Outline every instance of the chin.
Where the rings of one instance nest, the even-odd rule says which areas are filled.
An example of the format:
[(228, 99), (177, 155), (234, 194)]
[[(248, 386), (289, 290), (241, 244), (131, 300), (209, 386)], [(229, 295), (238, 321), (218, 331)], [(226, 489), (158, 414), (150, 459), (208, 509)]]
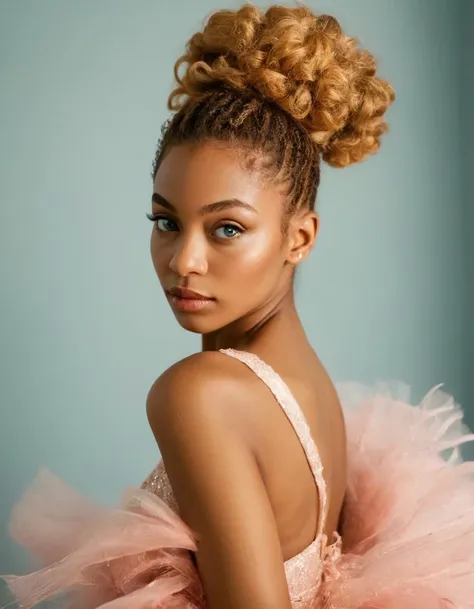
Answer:
[(175, 317), (180, 326), (186, 330), (193, 333), (202, 335), (211, 333), (220, 329), (224, 326), (218, 323), (215, 319), (197, 314), (193, 314), (175, 313)]

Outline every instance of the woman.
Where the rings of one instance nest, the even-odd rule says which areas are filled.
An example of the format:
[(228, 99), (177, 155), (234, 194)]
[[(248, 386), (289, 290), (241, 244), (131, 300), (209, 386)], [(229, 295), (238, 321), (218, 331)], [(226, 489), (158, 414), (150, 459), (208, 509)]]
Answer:
[(446, 464), (439, 453), (471, 439), (459, 429), (448, 435), (461, 412), (450, 399), (433, 392), (417, 410), (381, 392), (363, 397), (352, 391), (343, 400), (348, 414), (345, 422), (338, 393), (308, 341), (295, 308), (293, 292), (294, 273), (315, 244), (319, 219), (314, 210), (321, 160), (340, 168), (375, 154), (386, 129), (383, 114), (395, 97), (391, 85), (376, 76), (374, 58), (343, 33), (334, 17), (313, 15), (309, 9), (273, 6), (264, 13), (248, 5), (237, 11), (218, 11), (192, 39), (176, 65), (177, 85), (168, 102), (175, 114), (165, 126), (153, 167), (151, 253), (156, 273), (180, 326), (202, 335), (202, 351), (175, 364), (157, 379), (147, 397), (147, 415), (163, 459), (140, 488), (126, 494), (121, 508), (107, 510), (87, 502), (45, 471), (13, 513), (12, 531), (16, 539), (44, 558), (46, 568), (26, 576), (5, 578), (24, 608), (77, 585), (71, 604), (79, 608), (207, 607), (211, 609), (404, 607), (469, 607), (474, 591), (472, 484), (467, 477), (472, 464)]

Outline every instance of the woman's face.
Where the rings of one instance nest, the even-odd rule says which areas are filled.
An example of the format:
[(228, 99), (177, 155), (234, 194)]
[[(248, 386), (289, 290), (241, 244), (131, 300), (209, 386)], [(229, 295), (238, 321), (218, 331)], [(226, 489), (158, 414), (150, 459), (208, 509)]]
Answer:
[(261, 178), (257, 172), (246, 171), (236, 151), (210, 144), (199, 145), (183, 144), (172, 148), (161, 163), (155, 179), (152, 200), (152, 212), (154, 223), (151, 240), (151, 254), (155, 270), (178, 322), (186, 329), (203, 334), (214, 332), (268, 305), (291, 279), (291, 267), (288, 263), (292, 254), (281, 228), (284, 205), (284, 195), (279, 187)]

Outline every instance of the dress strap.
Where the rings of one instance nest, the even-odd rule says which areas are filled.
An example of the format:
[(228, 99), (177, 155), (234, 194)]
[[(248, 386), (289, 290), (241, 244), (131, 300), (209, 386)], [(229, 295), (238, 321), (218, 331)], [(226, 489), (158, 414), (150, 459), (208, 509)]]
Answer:
[(320, 505), (320, 516), (317, 531), (317, 537), (323, 533), (325, 526), (327, 514), (327, 492), (326, 485), (323, 475), (323, 465), (316, 444), (313, 440), (309, 426), (299, 405), (288, 386), (273, 368), (253, 353), (231, 349), (220, 349), (221, 352), (240, 361), (253, 371), (265, 384), (270, 390), (278, 403), (282, 408), (295, 431), (303, 448), (318, 489)]

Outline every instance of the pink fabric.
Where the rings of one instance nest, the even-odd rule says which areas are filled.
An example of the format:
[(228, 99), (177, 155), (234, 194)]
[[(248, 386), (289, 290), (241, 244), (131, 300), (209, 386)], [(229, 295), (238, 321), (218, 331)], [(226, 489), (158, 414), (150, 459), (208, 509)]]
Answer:
[(459, 450), (461, 445), (474, 439), (462, 423), (462, 411), (452, 398), (436, 388), (429, 392), (418, 407), (409, 406), (409, 390), (405, 387), (378, 386), (372, 389), (356, 385), (340, 385), (339, 391), (345, 410), (348, 429), (348, 485), (342, 527), (343, 553), (333, 571), (327, 574), (321, 593), (329, 609), (465, 609), (474, 607), (474, 462), (462, 462)]
[[(435, 388), (417, 407), (409, 405), (409, 396), (402, 388), (339, 386), (347, 423), (349, 476), (340, 539), (329, 545), (322, 532), (326, 512), (324, 476), (318, 452), (299, 408), (287, 386), (275, 372), (254, 355), (227, 351), (227, 355), (240, 359), (268, 385), (294, 427), (307, 454), (320, 495), (322, 509), (317, 538), (306, 550), (285, 564), (293, 607), (300, 609), (445, 609), (474, 607), (474, 463), (461, 461), (458, 447), (473, 438), (462, 425), (462, 412), (453, 399)], [(84, 498), (44, 469), (13, 511), (11, 529), (14, 538), (42, 560), (45, 568), (24, 576), (3, 576), (21, 605), (27, 609), (59, 592), (68, 592), (72, 609), (205, 609), (206, 603), (191, 555), (196, 549), (196, 538), (180, 517), (162, 464), (139, 489), (125, 491), (120, 508), (103, 508)]]

